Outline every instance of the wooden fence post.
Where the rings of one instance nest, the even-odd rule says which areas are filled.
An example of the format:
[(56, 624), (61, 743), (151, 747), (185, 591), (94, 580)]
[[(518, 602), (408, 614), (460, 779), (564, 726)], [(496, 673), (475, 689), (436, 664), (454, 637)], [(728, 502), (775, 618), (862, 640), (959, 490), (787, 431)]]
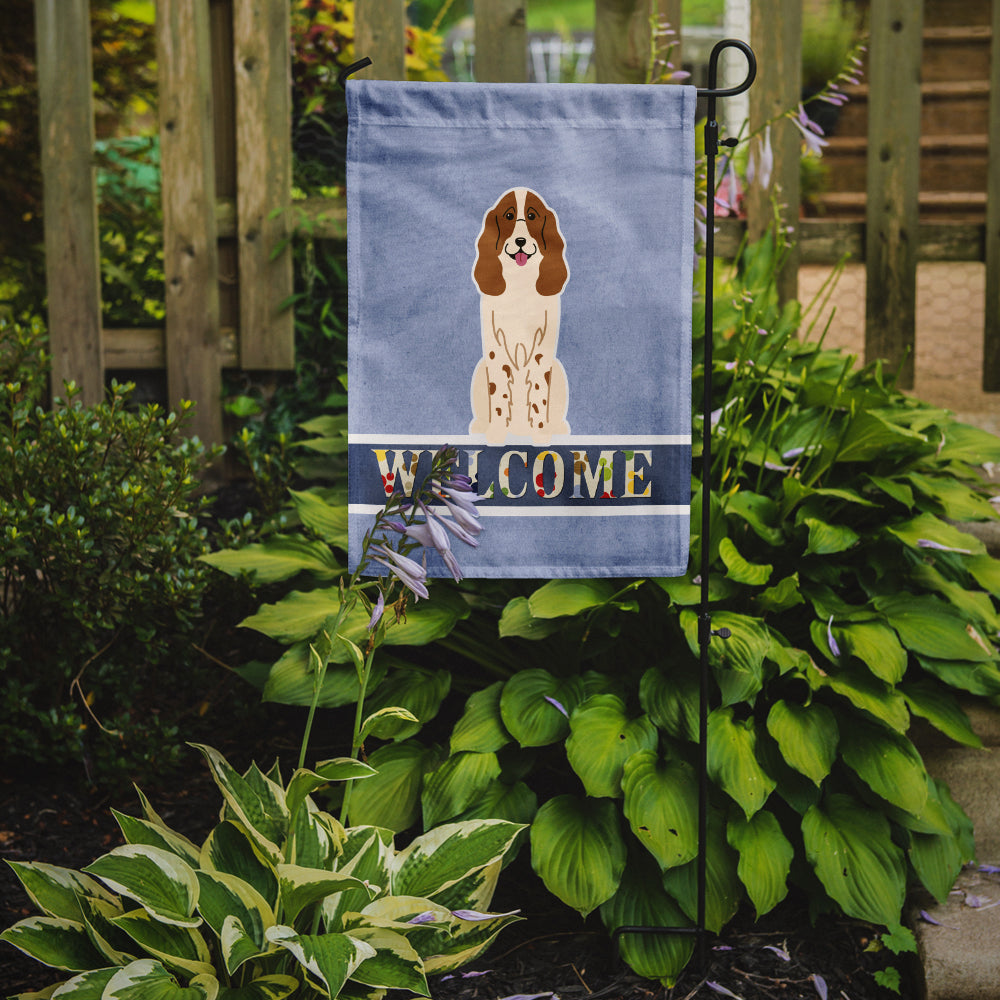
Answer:
[(218, 444), (223, 438), (220, 382), (218, 262), (208, 0), (158, 0), (156, 25), (159, 83), (162, 192), (164, 224), (164, 265), (166, 281), (166, 348), (168, 399), (172, 405), (185, 398), (198, 402), (191, 430), (204, 441)]
[[(281, 306), (294, 291), (289, 216), (292, 166), (291, 137), (290, 7), (287, 0), (257, 0), (233, 5), (234, 61), (236, 89), (237, 211), (240, 298), (239, 327), (240, 365), (246, 369), (294, 369), (294, 318), (291, 309)], [(275, 248), (284, 241), (285, 246), (275, 257)]]
[(474, 75), (477, 82), (523, 82), (527, 79), (526, 26), (524, 0), (475, 0), (474, 7), (475, 33), (475, 52)]
[(594, 59), (597, 83), (645, 83), (649, 69), (650, 41), (650, 20), (653, 0), (595, 0)]
[(372, 59), (373, 65), (359, 72), (357, 76), (386, 80), (402, 80), (406, 79), (405, 60), (405, 0), (361, 0), (355, 7), (355, 54), (358, 59), (366, 56)]
[[(759, 71), (755, 84), (749, 91), (750, 131), (755, 131), (768, 121), (797, 106), (801, 98), (801, 63), (802, 7), (800, 0), (757, 0), (751, 7), (751, 42), (755, 51)], [(775, 219), (773, 201), (780, 205), (780, 225), (793, 228), (793, 242), (776, 282), (780, 301), (795, 299), (798, 293), (798, 271), (800, 263), (799, 229), (801, 136), (797, 128), (788, 120), (777, 120), (771, 130), (774, 166), (768, 187), (763, 189), (757, 179), (747, 194), (748, 235), (752, 241), (761, 238)]]
[(866, 235), (866, 312), (865, 361), (881, 358), (900, 370), (899, 387), (912, 389), (915, 369), (916, 269), (918, 247), (922, 29), (924, 0), (872, 0), (870, 13), (869, 92)]
[(990, 86), (986, 230), (985, 249), (986, 271), (985, 316), (983, 363), (983, 390), (990, 392), (1000, 391), (1000, 0), (994, 0), (992, 7), (991, 75)]
[(35, 0), (41, 151), (44, 186), (44, 221), (48, 308), (49, 346), (52, 357), (51, 383), (53, 395), (63, 395), (63, 382), (74, 380), (81, 389), (80, 399), (87, 406), (101, 401), (105, 392), (101, 327), (100, 276), (96, 186), (94, 162), (93, 84), (89, 0)]

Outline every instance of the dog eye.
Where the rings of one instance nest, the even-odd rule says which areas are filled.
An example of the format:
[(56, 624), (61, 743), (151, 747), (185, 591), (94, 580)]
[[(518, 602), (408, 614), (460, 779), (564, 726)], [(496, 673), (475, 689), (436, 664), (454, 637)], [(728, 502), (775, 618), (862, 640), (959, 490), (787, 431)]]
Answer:
[(508, 221), (512, 221), (516, 218), (516, 214), (513, 209), (508, 209), (505, 213), (504, 218)]
[(533, 209), (528, 209), (526, 213), (526, 218), (532, 221), (537, 218), (537, 212)]

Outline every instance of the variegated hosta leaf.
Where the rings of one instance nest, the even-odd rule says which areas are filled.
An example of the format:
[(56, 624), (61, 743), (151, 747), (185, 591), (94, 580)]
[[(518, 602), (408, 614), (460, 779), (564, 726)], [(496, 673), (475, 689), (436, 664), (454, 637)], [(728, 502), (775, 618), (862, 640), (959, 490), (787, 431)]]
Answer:
[(209, 974), (213, 972), (210, 953), (202, 935), (194, 929), (160, 922), (152, 917), (144, 910), (138, 909), (114, 918), (112, 922), (148, 953), (159, 959), (168, 967), (181, 970), (188, 975)]
[(284, 1000), (292, 995), (300, 986), (300, 980), (288, 975), (273, 974), (259, 977), (251, 982), (238, 987), (223, 987), (219, 994), (217, 1000)]
[(276, 925), (266, 932), (269, 941), (289, 951), (311, 978), (325, 988), (331, 997), (337, 996), (347, 980), (364, 961), (375, 956), (375, 949), (365, 942), (342, 933), (333, 933), (318, 935), (298, 935), (290, 926)]
[(818, 786), (829, 773), (835, 759), (839, 736), (839, 731), (833, 712), (826, 706), (815, 701), (806, 706), (778, 699), (772, 706), (766, 722), (768, 731), (778, 744), (783, 758), (792, 767), (809, 778)]
[(106, 986), (118, 971), (120, 967), (115, 966), (87, 971), (71, 978), (52, 991), (52, 987), (41, 993), (21, 994), (10, 1000), (28, 1000), (32, 998), (52, 997), (56, 1000), (101, 1000)]
[(849, 767), (878, 795), (907, 812), (918, 815), (922, 812), (928, 796), (927, 774), (920, 755), (907, 737), (856, 718), (851, 725), (850, 738), (843, 741), (841, 755)]
[(289, 840), (284, 847), (288, 862), (311, 868), (328, 869), (334, 868), (344, 840), (344, 829), (338, 820), (314, 806), (311, 799), (307, 799), (304, 806), (294, 814)]
[(446, 824), (419, 836), (394, 858), (391, 884), (393, 893), (433, 898), (465, 877), (500, 860), (510, 848), (522, 826), (501, 820), (482, 820)]
[(391, 832), (372, 827), (353, 827), (348, 830), (337, 868), (343, 875), (350, 875), (367, 884), (367, 888), (347, 889), (324, 899), (321, 906), (326, 930), (343, 930), (342, 919), (344, 914), (351, 911), (358, 912), (370, 903), (371, 891), (384, 892), (389, 886), (392, 850)]
[(251, 769), (247, 776), (240, 776), (217, 750), (204, 745), (193, 744), (206, 757), (216, 783), (229, 809), (251, 834), (265, 856), (274, 864), (280, 859), (279, 845), (285, 837), (289, 818), (283, 789), (258, 771)]
[(79, 900), (80, 896), (89, 896), (113, 903), (117, 900), (97, 880), (75, 870), (38, 862), (8, 861), (9, 865), (36, 907), (46, 915), (79, 921), (83, 916)]
[(251, 885), (273, 907), (277, 906), (278, 890), (277, 876), (273, 866), (250, 836), (243, 825), (232, 821), (224, 821), (216, 826), (202, 846), (199, 868), (206, 871), (217, 871), (232, 875)]
[(363, 961), (351, 975), (351, 979), (368, 986), (389, 989), (404, 989), (422, 996), (430, 996), (421, 957), (403, 935), (389, 929), (362, 925), (350, 931), (352, 938), (366, 942), (375, 950), (375, 955)]
[(85, 868), (86, 872), (97, 876), (113, 891), (136, 901), (153, 917), (164, 923), (185, 927), (197, 927), (202, 920), (195, 913), (199, 891), (198, 880), (192, 867), (171, 851), (142, 844), (128, 844), (114, 849)]
[(548, 745), (564, 738), (569, 730), (568, 717), (584, 696), (583, 683), (579, 677), (560, 679), (543, 669), (529, 669), (518, 672), (505, 683), (500, 699), (501, 717), (505, 728), (523, 747)]
[(420, 795), (425, 771), (435, 768), (439, 759), (437, 752), (413, 740), (382, 746), (369, 756), (369, 763), (379, 772), (372, 778), (362, 782), (352, 788), (350, 804), (350, 825), (369, 825), (387, 828), (395, 832), (401, 832), (414, 824), (420, 816)]
[(289, 814), (294, 815), (306, 798), (318, 789), (333, 781), (351, 780), (373, 777), (377, 772), (373, 767), (353, 758), (335, 758), (317, 764), (313, 770), (303, 768), (296, 770), (289, 782), (285, 795), (286, 806)]
[(452, 754), (462, 751), (495, 752), (510, 742), (511, 738), (503, 724), (500, 708), (500, 696), (504, 685), (502, 681), (498, 681), (473, 694), (468, 699), (462, 716), (455, 725), (451, 736), (450, 749)]
[(200, 852), (198, 847), (187, 838), (164, 826), (150, 821), (129, 816), (113, 809), (111, 810), (127, 842), (131, 844), (143, 844), (160, 848), (176, 855), (193, 867), (197, 866)]
[[(439, 974), (451, 971), (466, 965), (481, 955), (490, 945), (503, 928), (522, 918), (515, 912), (500, 914), (479, 914), (476, 919), (465, 919), (460, 915), (468, 911), (458, 910), (452, 912), (454, 919), (450, 932), (440, 932), (437, 944), (424, 958), (424, 969), (427, 974)], [(415, 946), (420, 946), (414, 941)]]
[[(265, 929), (275, 923), (275, 916), (270, 905), (250, 884), (226, 873), (198, 871), (200, 894), (198, 908), (207, 923), (221, 940), (227, 920), (237, 920), (243, 937), (249, 938), (256, 954), (266, 950)], [(227, 970), (230, 974), (250, 955), (243, 954), (246, 949), (240, 945), (241, 958), (236, 964), (230, 965), (231, 948), (226, 950)], [(230, 930), (230, 938), (234, 935), (234, 930)]]
[(570, 723), (571, 734), (566, 742), (566, 753), (570, 765), (581, 780), (588, 796), (618, 798), (622, 795), (621, 787), (623, 767), (627, 759), (639, 750), (654, 750), (658, 741), (658, 730), (646, 714), (635, 719), (628, 718), (623, 701), (617, 695), (592, 695), (572, 712)]
[[(483, 911), (489, 910), (497, 885), (500, 873), (507, 859), (507, 855), (486, 866), (480, 868), (435, 894), (433, 899), (451, 910), (467, 908)], [(515, 842), (519, 840), (526, 829), (522, 827), (515, 838)]]
[(501, 769), (495, 753), (461, 752), (448, 757), (437, 769), (426, 776), (421, 797), (424, 826), (429, 828), (453, 819), (481, 796), (489, 785), (499, 777)]
[(0, 941), (5, 941), (42, 963), (51, 967), (74, 972), (105, 966), (105, 960), (95, 949), (82, 923), (64, 918), (35, 916), (20, 921), (0, 933)]
[(865, 806), (847, 794), (831, 794), (821, 803), (810, 808), (803, 819), (802, 827), (806, 856), (826, 890), (848, 916), (882, 925), (892, 925), (899, 922), (905, 891), (905, 866), (901, 849), (892, 842), (889, 823), (881, 813)]
[(141, 956), (133, 940), (121, 931), (113, 922), (115, 918), (122, 915), (124, 911), (120, 902), (110, 903), (103, 899), (87, 896), (80, 899), (85, 924), (92, 942), (105, 958), (105, 964), (123, 966)]
[(141, 959), (118, 971), (109, 981), (102, 996), (102, 1000), (216, 1000), (219, 994), (219, 982), (210, 974), (196, 976), (187, 987), (180, 986), (174, 976), (158, 962), (150, 959)]
[(767, 798), (776, 786), (776, 782), (765, 772), (758, 762), (756, 754), (756, 736), (753, 717), (743, 721), (734, 720), (732, 707), (713, 709), (708, 720), (707, 768), (710, 778), (739, 804), (748, 818), (762, 807)]
[(317, 902), (333, 894), (349, 889), (359, 889), (368, 893), (370, 899), (375, 893), (358, 878), (335, 871), (325, 871), (293, 865), (281, 864), (277, 868), (279, 879), (283, 916), (292, 922), (305, 907)]
[(697, 782), (690, 765), (676, 760), (661, 761), (654, 751), (646, 750), (635, 754), (625, 762), (622, 784), (624, 795), (624, 813), (636, 837), (657, 861), (662, 870), (686, 863), (696, 856), (698, 851)]
[[(707, 828), (705, 926), (714, 933), (719, 933), (724, 925), (732, 918), (744, 896), (744, 890), (737, 874), (737, 857), (726, 841), (725, 822), (721, 814), (713, 810), (709, 813)], [(662, 874), (663, 887), (677, 902), (692, 921), (696, 920), (698, 907), (697, 874), (698, 859), (684, 865), (670, 869)]]
[[(692, 924), (675, 901), (663, 889), (655, 863), (638, 855), (630, 859), (617, 892), (600, 907), (600, 915), (607, 930), (612, 933), (619, 927), (649, 926), (656, 927), (688, 927)], [(626, 934), (619, 936), (619, 952), (632, 970), (642, 976), (659, 981), (671, 987), (692, 956), (695, 936), (688, 934)]]
[(783, 833), (775, 816), (766, 810), (760, 810), (749, 820), (738, 816), (729, 821), (726, 836), (730, 845), (739, 852), (738, 874), (759, 917), (768, 912), (788, 894), (787, 879), (795, 850)]
[(585, 916), (614, 894), (618, 887), (626, 863), (626, 848), (620, 829), (616, 804), (606, 799), (581, 799), (568, 794), (551, 798), (541, 806), (532, 825), (530, 834), (532, 866), (552, 893)]

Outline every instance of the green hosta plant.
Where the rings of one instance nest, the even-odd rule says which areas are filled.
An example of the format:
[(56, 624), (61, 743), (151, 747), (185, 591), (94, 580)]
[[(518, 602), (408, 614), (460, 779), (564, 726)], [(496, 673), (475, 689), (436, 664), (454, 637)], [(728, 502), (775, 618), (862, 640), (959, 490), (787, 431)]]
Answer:
[(448, 823), (397, 850), (390, 830), (373, 826), (346, 827), (316, 806), (311, 794), (330, 782), (369, 779), (374, 769), (352, 758), (339, 758), (296, 770), (286, 785), (275, 768), (265, 774), (255, 765), (241, 775), (215, 750), (201, 746), (225, 804), (219, 822), (200, 846), (167, 826), (141, 794), (142, 819), (115, 813), (126, 841), (79, 872), (42, 863), (12, 862), (11, 866), (40, 912), (5, 930), (0, 938), (68, 976), (53, 995), (70, 1000), (278, 1000), (285, 997), (380, 998), (391, 988), (428, 996), (427, 975), (453, 969), (476, 957), (517, 914), (487, 913), (502, 862), (522, 827), (502, 820)]

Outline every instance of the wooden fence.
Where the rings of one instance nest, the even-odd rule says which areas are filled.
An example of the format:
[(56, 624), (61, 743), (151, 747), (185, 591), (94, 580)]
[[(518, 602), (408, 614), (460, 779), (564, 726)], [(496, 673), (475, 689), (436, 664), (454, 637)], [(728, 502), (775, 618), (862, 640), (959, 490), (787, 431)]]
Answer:
[[(87, 0), (36, 0), (50, 329), (54, 386), (73, 378), (88, 402), (101, 398), (107, 369), (166, 369), (169, 401), (190, 398), (198, 403), (196, 433), (206, 441), (222, 441), (221, 370), (279, 371), (293, 367), (293, 317), (282, 305), (292, 291), (291, 253), (285, 248), (295, 216), (308, 218), (313, 236), (342, 239), (344, 204), (312, 199), (291, 212), (290, 146), (289, 0), (157, 0), (157, 25), (167, 318), (164, 329), (108, 330), (101, 323)], [(836, 262), (847, 252), (867, 268), (866, 355), (897, 363), (911, 350), (903, 384), (912, 384), (917, 261), (986, 261), (984, 389), (1000, 390), (1000, 140), (1000, 0), (993, 0), (987, 213), (985, 223), (919, 222), (918, 185), (922, 0), (870, 0), (867, 219), (855, 222), (786, 218), (799, 237), (781, 280), (783, 295), (794, 296), (799, 263)], [(799, 102), (802, 0), (753, 0), (751, 33), (760, 71), (750, 94), (751, 128)], [(595, 0), (594, 63), (598, 82), (639, 83), (645, 78), (651, 0)], [(482, 81), (523, 81), (526, 75), (525, 0), (476, 0), (476, 77)], [(790, 206), (799, 205), (799, 135), (792, 126), (774, 130), (776, 168), (768, 189), (748, 192), (746, 222), (726, 219), (716, 243), (720, 255), (732, 254), (745, 228), (756, 236), (772, 218), (771, 196)], [(365, 74), (393, 80), (405, 76), (405, 0), (357, 0), (355, 49), (375, 62)], [(676, 26), (681, 22), (681, 0), (658, 0), (659, 14)]]

